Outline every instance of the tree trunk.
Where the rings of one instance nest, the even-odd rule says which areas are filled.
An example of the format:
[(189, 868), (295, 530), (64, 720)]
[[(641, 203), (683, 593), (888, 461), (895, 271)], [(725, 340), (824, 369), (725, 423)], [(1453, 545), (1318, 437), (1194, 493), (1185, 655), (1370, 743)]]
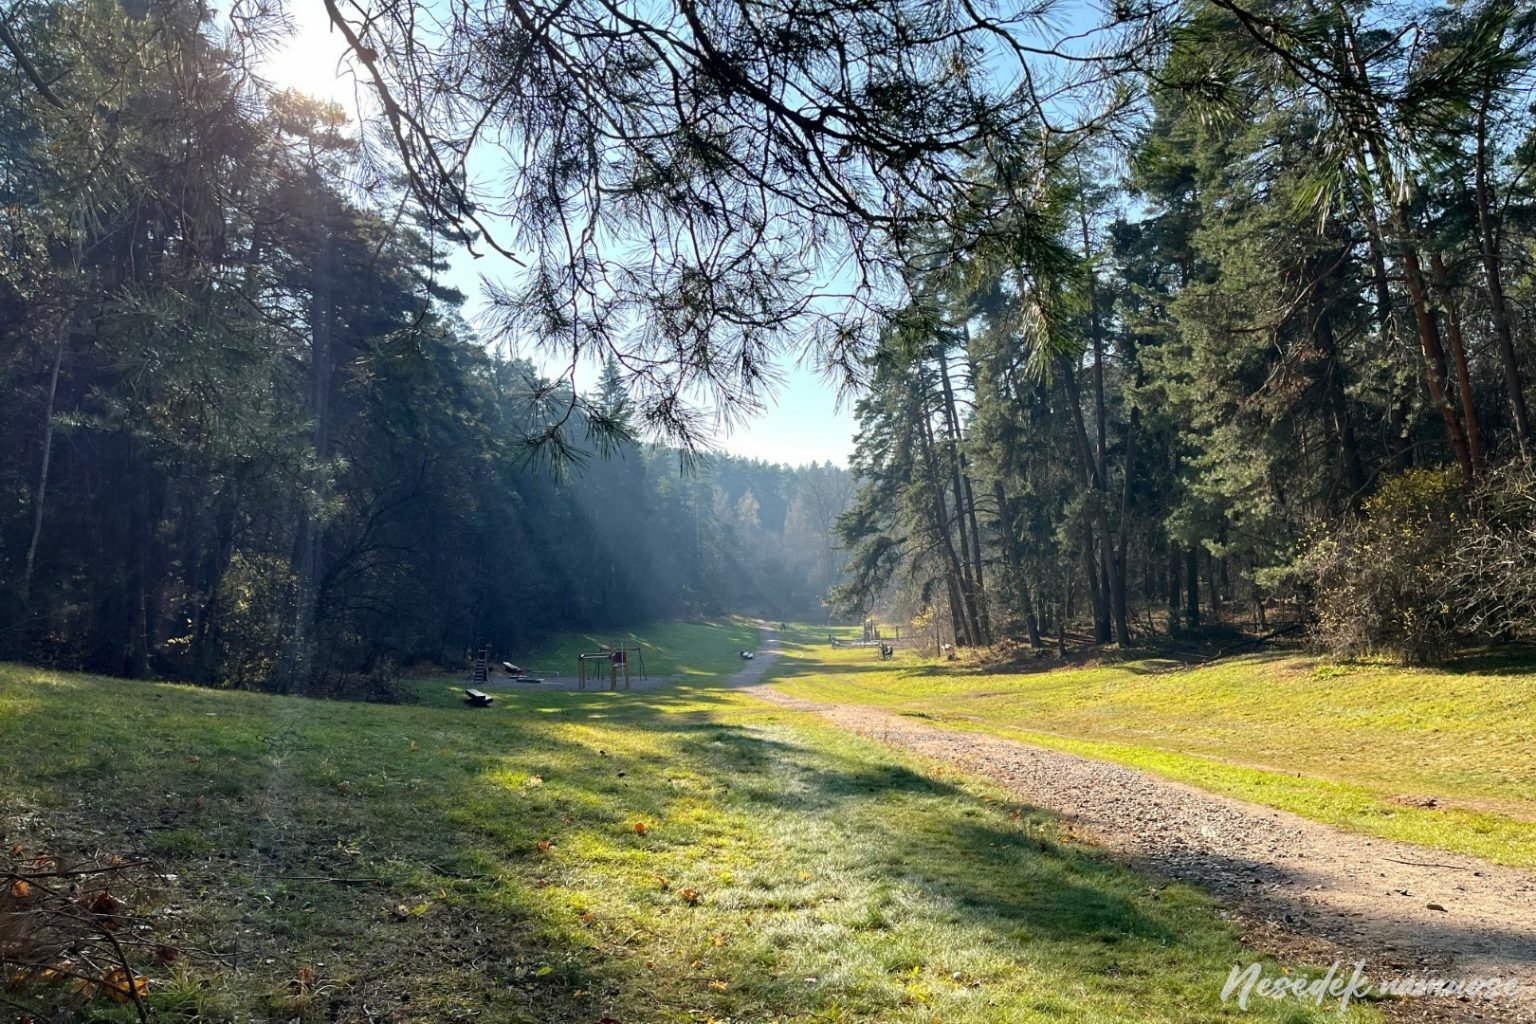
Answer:
[(963, 645), (966, 628), (965, 618), (962, 611), (959, 588), (954, 575), (950, 572), (946, 572), (945, 577), (950, 611), (952, 635), (954, 643), (958, 646)]
[(1199, 553), (1196, 545), (1191, 544), (1185, 550), (1185, 575), (1186, 585), (1185, 624), (1190, 628), (1197, 628), (1200, 624), (1199, 575)]
[(1431, 253), (1431, 267), (1437, 287), (1444, 303), (1447, 328), (1446, 336), (1455, 372), (1458, 391), (1461, 403), (1469, 454), (1474, 474), (1481, 476), (1485, 468), (1485, 458), (1479, 423), (1461, 328), (1461, 323), (1455, 297), (1444, 262), (1439, 253)]
[[(930, 485), (933, 490), (932, 512), (934, 530), (949, 567), (949, 576), (958, 593), (957, 607), (959, 620), (964, 624), (963, 638), (967, 646), (978, 645), (979, 623), (970, 600), (970, 582), (967, 577), (966, 561), (959, 556), (951, 531), (950, 518), (944, 497), (945, 485), (937, 463), (932, 427), (927, 410), (918, 402), (918, 428)], [(962, 633), (957, 630), (956, 645), (961, 643)]]
[(1184, 564), (1177, 545), (1170, 540), (1167, 545), (1166, 588), (1168, 623), (1169, 633), (1177, 632), (1181, 618), (1181, 576)]
[(1339, 449), (1339, 461), (1342, 480), (1349, 493), (1348, 505), (1356, 505), (1365, 487), (1365, 478), (1343, 379), (1343, 372), (1339, 362), (1331, 315), (1326, 309), (1318, 309), (1313, 330), (1314, 342), (1323, 358), (1323, 387)]
[(1101, 575), (1096, 556), (1099, 548), (1092, 522), (1082, 522), (1083, 537), (1082, 554), (1084, 566), (1084, 575), (1088, 585), (1088, 594), (1094, 618), (1095, 643), (1108, 644), (1112, 638), (1108, 605), (1108, 595), (1101, 583)]
[(1428, 309), (1426, 290), (1422, 268), (1416, 248), (1405, 238), (1401, 250), (1405, 277), (1421, 346), (1427, 386), (1432, 403), (1440, 413), (1450, 446), (1465, 481), (1471, 482), (1475, 474), (1472, 452), (1446, 391), (1446, 357), (1440, 342), (1438, 330)]
[[(1090, 596), (1094, 605), (1095, 635), (1097, 643), (1108, 643), (1112, 640), (1110, 598), (1114, 588), (1113, 542), (1105, 506), (1107, 497), (1088, 436), (1081, 405), (1081, 398), (1071, 360), (1064, 354), (1057, 354), (1057, 368), (1062, 380), (1086, 486), (1090, 493), (1089, 512), (1092, 528), (1087, 531), (1091, 539), (1097, 533), (1105, 564), (1106, 586), (1100, 586), (1099, 573), (1091, 553), (1085, 567), (1090, 576)], [(1126, 642), (1129, 638), (1122, 635), (1121, 641)]]
[(1034, 648), (1041, 645), (1040, 626), (1034, 607), (1018, 541), (1013, 510), (1007, 498), (1005, 487), (1000, 479), (993, 479), (993, 497), (997, 507), (998, 531), (1000, 535), (1000, 544), (1007, 576), (1012, 585), (1016, 603), (1023, 618), (1029, 642)]
[(1123, 646), (1128, 646), (1132, 637), (1129, 624), (1127, 583), (1128, 571), (1129, 508), (1131, 499), (1132, 465), (1139, 410), (1132, 408), (1125, 436), (1124, 455), (1122, 461), (1122, 482), (1117, 540), (1113, 562), (1114, 568), (1111, 577), (1111, 607), (1119, 642)]
[(45, 408), (41, 459), (37, 484), (34, 492), (32, 529), (25, 558), (21, 587), (22, 607), (29, 607), (35, 569), (36, 557), (44, 522), (54, 434), (54, 416), (57, 390), (69, 329), (70, 318), (66, 314), (57, 328), (55, 358), (53, 362)]
[(321, 568), (324, 527), (323, 519), (328, 489), (329, 455), (331, 427), (330, 401), (333, 366), (332, 335), (334, 323), (333, 268), (334, 244), (322, 223), (316, 222), (322, 238), (312, 254), (309, 324), (311, 336), (310, 369), (310, 410), (315, 473), (307, 500), (302, 504), (295, 563), (296, 596), (294, 604), (289, 669), (284, 691), (293, 692), (309, 685), (313, 673), (316, 624), (321, 610), (317, 599)]
[(1488, 97), (1486, 93), (1478, 110), (1474, 167), (1474, 198), (1477, 212), (1480, 246), (1491, 315), (1506, 387), (1521, 452), (1525, 453), (1530, 436), (1530, 424), (1503, 285), (1498, 229), (1495, 224), (1492, 190), (1488, 182), (1487, 164), (1486, 121)]
[[(1363, 177), (1374, 177), (1378, 194), (1386, 198), (1391, 227), (1395, 235), (1422, 356), (1426, 383), (1432, 403), (1441, 415), (1448, 441), (1465, 480), (1470, 482), (1474, 475), (1471, 450), (1446, 391), (1445, 357), (1437, 328), (1429, 311), (1426, 285), (1415, 234), (1412, 229), (1403, 182), (1398, 179), (1382, 138), (1384, 129), (1359, 41), (1351, 25), (1346, 27), (1347, 52), (1342, 62), (1346, 86), (1352, 86), (1365, 106), (1364, 116), (1367, 120), (1357, 135), (1356, 161)], [(1368, 152), (1370, 169), (1365, 166)]]
[(962, 550), (968, 562), (974, 589), (972, 597), (978, 622), (979, 641), (983, 646), (992, 642), (990, 616), (986, 598), (981, 542), (972, 483), (967, 472), (967, 461), (963, 451), (959, 418), (951, 379), (947, 352), (941, 346), (938, 353), (946, 428), (949, 438), (953, 484), (956, 496), (956, 514), (959, 521)]

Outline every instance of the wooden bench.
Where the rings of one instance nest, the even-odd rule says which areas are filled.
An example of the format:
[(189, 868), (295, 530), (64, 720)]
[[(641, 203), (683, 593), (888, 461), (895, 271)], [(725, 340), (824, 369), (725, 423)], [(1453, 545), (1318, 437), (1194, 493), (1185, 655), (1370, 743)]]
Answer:
[(471, 688), (464, 689), (466, 703), (473, 707), (483, 707), (490, 706), (494, 699), (489, 695), (477, 689)]

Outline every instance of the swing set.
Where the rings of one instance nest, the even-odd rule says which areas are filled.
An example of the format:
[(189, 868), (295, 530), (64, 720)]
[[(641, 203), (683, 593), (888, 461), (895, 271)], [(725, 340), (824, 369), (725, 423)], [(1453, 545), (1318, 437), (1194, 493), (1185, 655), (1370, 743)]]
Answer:
[(621, 676), (624, 690), (629, 690), (631, 686), (632, 668), (641, 680), (647, 679), (641, 645), (625, 642), (616, 648), (603, 648), (597, 652), (578, 654), (578, 688), (586, 691), (589, 679), (595, 687), (600, 687), (604, 665), (606, 665), (610, 690), (618, 690)]

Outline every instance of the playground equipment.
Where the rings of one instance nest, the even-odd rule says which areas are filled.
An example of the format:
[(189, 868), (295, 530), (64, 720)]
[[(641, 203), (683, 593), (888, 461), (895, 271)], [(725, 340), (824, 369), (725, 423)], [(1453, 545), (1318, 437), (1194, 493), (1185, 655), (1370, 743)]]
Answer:
[(610, 690), (617, 690), (621, 671), (624, 691), (631, 688), (632, 664), (642, 681), (647, 678), (643, 657), (643, 651), (639, 644), (632, 645), (626, 642), (616, 648), (604, 648), (597, 652), (578, 654), (578, 688), (586, 690), (589, 678), (595, 683), (600, 683), (603, 663), (607, 666)]
[(856, 640), (843, 640), (828, 632), (828, 643), (834, 647), (885, 647), (888, 641), (900, 641), (901, 635), (899, 626), (892, 627), (892, 636), (886, 637), (874, 619), (864, 621), (862, 639)]

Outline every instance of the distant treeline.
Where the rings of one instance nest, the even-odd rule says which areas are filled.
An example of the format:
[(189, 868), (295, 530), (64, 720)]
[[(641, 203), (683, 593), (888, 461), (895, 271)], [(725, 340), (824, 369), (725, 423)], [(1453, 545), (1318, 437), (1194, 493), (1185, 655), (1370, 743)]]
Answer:
[[(34, 4), (12, 19), (44, 88), (18, 74), (0, 89), (0, 569), (0, 655), (103, 672), (290, 690), (327, 691), (420, 661), (455, 662), (477, 642), (513, 651), (551, 632), (734, 610), (782, 616), (815, 614), (840, 565), (829, 534), (852, 489), (846, 472), (829, 466), (792, 469), (715, 457), (685, 470), (677, 452), (642, 445), (614, 366), (591, 397), (541, 379), (531, 365), (489, 354), (457, 314), (462, 297), (439, 285), (441, 248), (462, 241), (412, 214), (389, 182), (372, 176), (338, 111), (254, 86), (238, 57), (211, 44), (192, 4), (135, 20), (111, 4)], [(570, 449), (570, 437), (588, 437), (589, 459)]]

